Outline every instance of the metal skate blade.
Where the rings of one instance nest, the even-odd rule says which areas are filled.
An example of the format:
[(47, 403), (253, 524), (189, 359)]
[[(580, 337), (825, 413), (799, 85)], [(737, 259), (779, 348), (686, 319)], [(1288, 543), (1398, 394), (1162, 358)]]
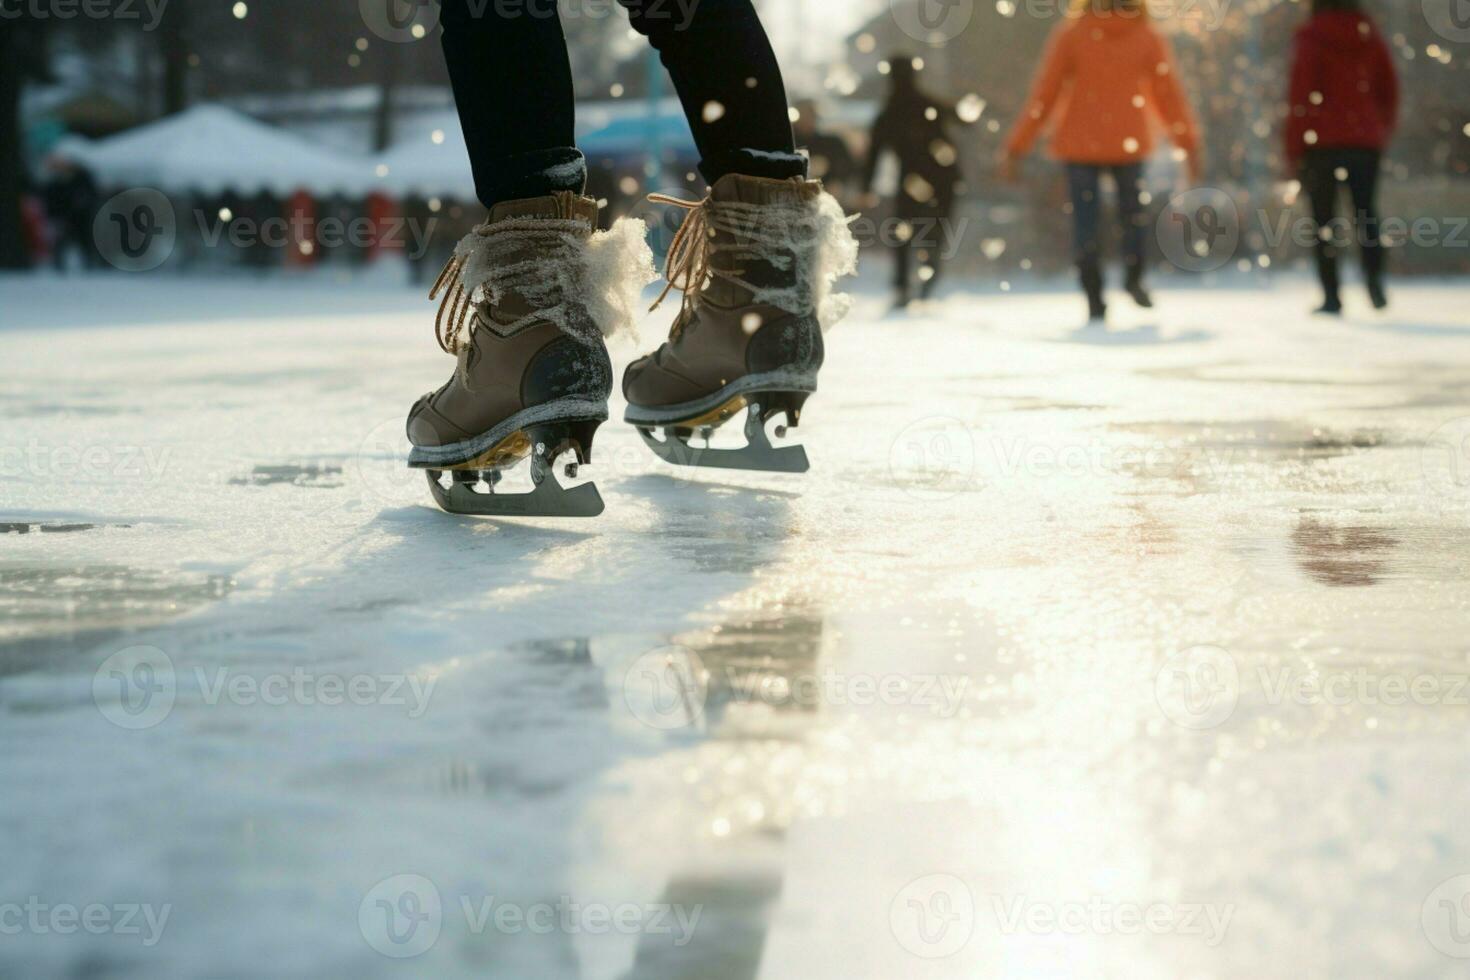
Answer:
[(501, 517), (545, 517), (590, 518), (604, 513), (605, 505), (594, 483), (585, 483), (569, 489), (562, 487), (549, 472), (528, 493), (479, 493), (463, 482), (453, 480), (447, 489), (438, 482), (441, 471), (429, 470), (427, 474), (432, 495), (440, 507), (447, 512), (455, 514)]
[(656, 437), (652, 428), (639, 426), (638, 431), (645, 444), (660, 458), (672, 465), (713, 468), (792, 473), (805, 473), (811, 468), (804, 447), (799, 445), (775, 447), (765, 437), (763, 431), (745, 447), (736, 449), (699, 448), (675, 436), (671, 429), (665, 429), (663, 439)]

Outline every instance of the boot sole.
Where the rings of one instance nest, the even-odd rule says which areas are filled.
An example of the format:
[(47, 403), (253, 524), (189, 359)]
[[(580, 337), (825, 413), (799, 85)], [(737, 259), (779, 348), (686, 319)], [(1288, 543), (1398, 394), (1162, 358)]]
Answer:
[(745, 404), (744, 396), (762, 393), (782, 393), (786, 392), (810, 394), (817, 390), (817, 376), (813, 372), (775, 371), (748, 375), (726, 385), (707, 396), (669, 406), (652, 407), (629, 404), (624, 412), (624, 422), (637, 426), (694, 428), (710, 426), (710, 418), (720, 418), (714, 425), (722, 424)]
[[(773, 446), (764, 431), (764, 422), (777, 415), (785, 415), (786, 423), (775, 430), (779, 437), (799, 424), (803, 403), (817, 389), (814, 373), (768, 372), (740, 379), (703, 398), (654, 411), (630, 405), (624, 419), (634, 424), (646, 446), (667, 463), (682, 466), (792, 473), (805, 473), (811, 465), (802, 446)], [(707, 445), (712, 432), (744, 409), (748, 410), (744, 429), (747, 445), (737, 449), (717, 449)], [(689, 441), (697, 435), (704, 437), (707, 443), (702, 449)], [(662, 438), (655, 435), (655, 429), (662, 429)]]
[(530, 452), (532, 441), (526, 430), (551, 423), (586, 424), (600, 424), (608, 419), (607, 402), (585, 399), (559, 399), (520, 410), (485, 432), (466, 440), (437, 447), (413, 447), (407, 464), (412, 468), (442, 470), (464, 470), (497, 468), (517, 461)]

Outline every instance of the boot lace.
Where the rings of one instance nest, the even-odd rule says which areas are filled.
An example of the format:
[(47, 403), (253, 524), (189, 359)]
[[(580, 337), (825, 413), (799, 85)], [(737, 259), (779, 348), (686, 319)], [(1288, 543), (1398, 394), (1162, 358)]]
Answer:
[(428, 298), (442, 300), (435, 320), (435, 336), (443, 352), (458, 355), (477, 321), (470, 321), (470, 313), (482, 304), (498, 305), (509, 294), (521, 295), (532, 311), (504, 329), (511, 334), (531, 320), (549, 319), (565, 329), (578, 328), (585, 312), (576, 308), (588, 227), (584, 220), (528, 216), (478, 225), (460, 243), (431, 288)]
[(710, 195), (696, 202), (654, 192), (646, 198), (652, 203), (670, 205), (684, 209), (687, 213), (670, 244), (665, 267), (666, 285), (649, 310), (656, 310), (675, 288), (683, 293), (680, 313), (673, 326), (670, 338), (676, 338), (695, 311), (707, 287), (716, 277), (755, 293), (758, 287), (743, 278), (747, 270), (739, 266), (721, 267), (712, 260), (717, 253), (728, 252), (736, 262), (764, 259), (779, 268), (789, 268), (793, 261), (793, 241), (786, 224), (770, 221), (774, 206), (714, 201)]

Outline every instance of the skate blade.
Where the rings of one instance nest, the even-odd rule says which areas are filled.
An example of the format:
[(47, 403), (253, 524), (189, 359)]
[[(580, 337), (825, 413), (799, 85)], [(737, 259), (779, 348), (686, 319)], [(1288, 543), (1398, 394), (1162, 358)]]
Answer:
[[(784, 412), (791, 427), (799, 422), (801, 406), (808, 394), (803, 392), (789, 393), (765, 392), (736, 397), (713, 411), (675, 425), (662, 426), (663, 438), (656, 436), (654, 426), (636, 426), (641, 438), (654, 454), (672, 465), (712, 468), (791, 473), (805, 473), (811, 468), (803, 445), (773, 446), (765, 432), (764, 422), (775, 414)], [(691, 444), (688, 439), (699, 429), (707, 436), (713, 429), (737, 413), (742, 406), (748, 408), (745, 426), (746, 446), (736, 449), (701, 447)]]
[(550, 472), (528, 493), (503, 494), (480, 492), (461, 480), (453, 480), (447, 488), (440, 482), (442, 471), (428, 470), (427, 475), (431, 492), (437, 504), (445, 511), (452, 514), (499, 517), (548, 517), (587, 518), (599, 516), (605, 509), (604, 502), (594, 483), (587, 483), (569, 489), (560, 486)]
[[(600, 420), (581, 420), (571, 423), (552, 423), (514, 432), (480, 456), (451, 468), (426, 470), (431, 493), (438, 505), (448, 513), (480, 516), (585, 518), (599, 516), (606, 507), (595, 485), (591, 482), (568, 488), (562, 486), (553, 474), (555, 460), (569, 450), (576, 461), (567, 467), (567, 474), (574, 477), (580, 464), (590, 460), (592, 438)], [(500, 479), (500, 471), (529, 456), (533, 489), (525, 493), (495, 493), (494, 488)], [(447, 488), (441, 480), (446, 472), (450, 478)], [(488, 487), (488, 493), (474, 488), (482, 483)]]

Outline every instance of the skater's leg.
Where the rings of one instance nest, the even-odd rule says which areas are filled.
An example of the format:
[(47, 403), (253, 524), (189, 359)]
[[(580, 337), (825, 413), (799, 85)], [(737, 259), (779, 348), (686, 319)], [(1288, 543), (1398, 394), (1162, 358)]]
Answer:
[(488, 209), (501, 202), (547, 195), (557, 191), (582, 192), (586, 177), (585, 161), (574, 145), (574, 97), (571, 70), (562, 27), (554, 6), (533, 15), (523, 8), (468, 0), (442, 0), (443, 48), (475, 179), (477, 196)]
[(911, 297), (913, 239), (910, 237), (899, 240), (895, 243), (894, 268), (895, 307), (900, 308), (905, 307), (909, 304)]
[(1073, 211), (1074, 235), (1074, 258), (1080, 264), (1086, 260), (1096, 260), (1100, 258), (1100, 166), (1073, 163), (1066, 165), (1070, 200)]
[[(602, 512), (602, 500), (591, 483), (568, 487), (557, 480), (555, 468), (571, 479), (590, 458), (593, 436), (606, 417), (613, 376), (603, 337), (625, 327), (643, 286), (653, 278), (641, 222), (620, 222), (595, 243), (605, 267), (619, 269), (617, 277), (598, 276), (590, 258), (598, 216), (598, 202), (585, 196), (586, 166), (574, 143), (572, 79), (562, 29), (554, 8), (464, 0), (442, 0), (443, 46), (474, 171), (477, 195), (489, 210), (488, 218), (462, 239), (429, 293), (441, 302), (434, 329), (441, 347), (457, 359), (449, 381), (416, 401), (409, 414), (410, 466), (426, 471), (433, 498), (448, 512), (495, 515), (587, 517)], [(497, 491), (502, 471), (528, 460), (532, 489), (528, 494)]]
[(1068, 165), (1067, 171), (1074, 226), (1074, 254), (1083, 288), (1088, 298), (1090, 319), (1101, 319), (1105, 314), (1101, 269), (1100, 224), (1100, 166), (1073, 163)]
[(943, 253), (946, 240), (945, 230), (948, 226), (953, 204), (949, 202), (935, 202), (933, 212), (925, 221), (925, 244), (926, 264), (929, 270), (929, 278), (923, 281), (921, 288), (921, 297), (927, 300), (934, 295), (943, 271), (945, 257)]
[(1146, 232), (1147, 218), (1142, 201), (1142, 165), (1134, 163), (1112, 167), (1112, 173), (1117, 190), (1118, 209), (1125, 274), (1125, 287), (1137, 304), (1146, 308), (1153, 306), (1152, 300), (1144, 284), (1144, 275), (1146, 267)]
[(1317, 232), (1315, 247), (1317, 268), (1324, 295), (1322, 312), (1335, 313), (1341, 311), (1337, 246), (1332, 226), (1336, 216), (1336, 204), (1338, 195), (1335, 154), (1325, 151), (1310, 151), (1303, 164), (1302, 183), (1309, 197), (1313, 219)]
[(687, 116), (701, 157), (700, 170), (710, 185), (729, 174), (782, 179), (806, 176), (806, 160), (795, 151), (785, 88), (776, 58), (751, 0), (700, 0), (691, 4), (662, 3), (651, 0), (619, 0), (628, 10), (633, 28), (650, 39), (669, 72)]
[[(816, 181), (806, 180), (807, 160), (795, 151), (785, 89), (775, 57), (751, 0), (696, 0), (692, 3), (645, 0), (619, 0), (628, 9), (633, 27), (649, 38), (673, 80), (701, 156), (699, 168), (711, 187), (701, 202), (655, 197), (656, 201), (688, 211), (667, 256), (665, 296), (676, 288), (685, 295), (667, 342), (652, 355), (631, 362), (624, 374), (625, 418), (659, 457), (677, 464), (797, 472), (805, 471), (808, 462), (801, 446), (772, 446), (763, 429), (772, 417), (785, 416), (776, 438), (798, 424), (803, 403), (814, 390), (824, 356), (823, 329), (844, 315), (848, 299), (828, 291), (833, 280), (854, 270), (858, 250), (840, 206)], [(724, 423), (744, 409), (746, 446), (740, 449), (693, 449), (688, 439)], [(895, 274), (907, 277), (907, 247), (895, 255)]]
[(1381, 240), (1381, 219), (1378, 211), (1376, 198), (1381, 162), (1380, 152), (1372, 150), (1357, 150), (1351, 152), (1345, 160), (1350, 194), (1354, 204), (1364, 275), (1374, 305), (1380, 309), (1388, 304), (1383, 280), (1386, 252)]

